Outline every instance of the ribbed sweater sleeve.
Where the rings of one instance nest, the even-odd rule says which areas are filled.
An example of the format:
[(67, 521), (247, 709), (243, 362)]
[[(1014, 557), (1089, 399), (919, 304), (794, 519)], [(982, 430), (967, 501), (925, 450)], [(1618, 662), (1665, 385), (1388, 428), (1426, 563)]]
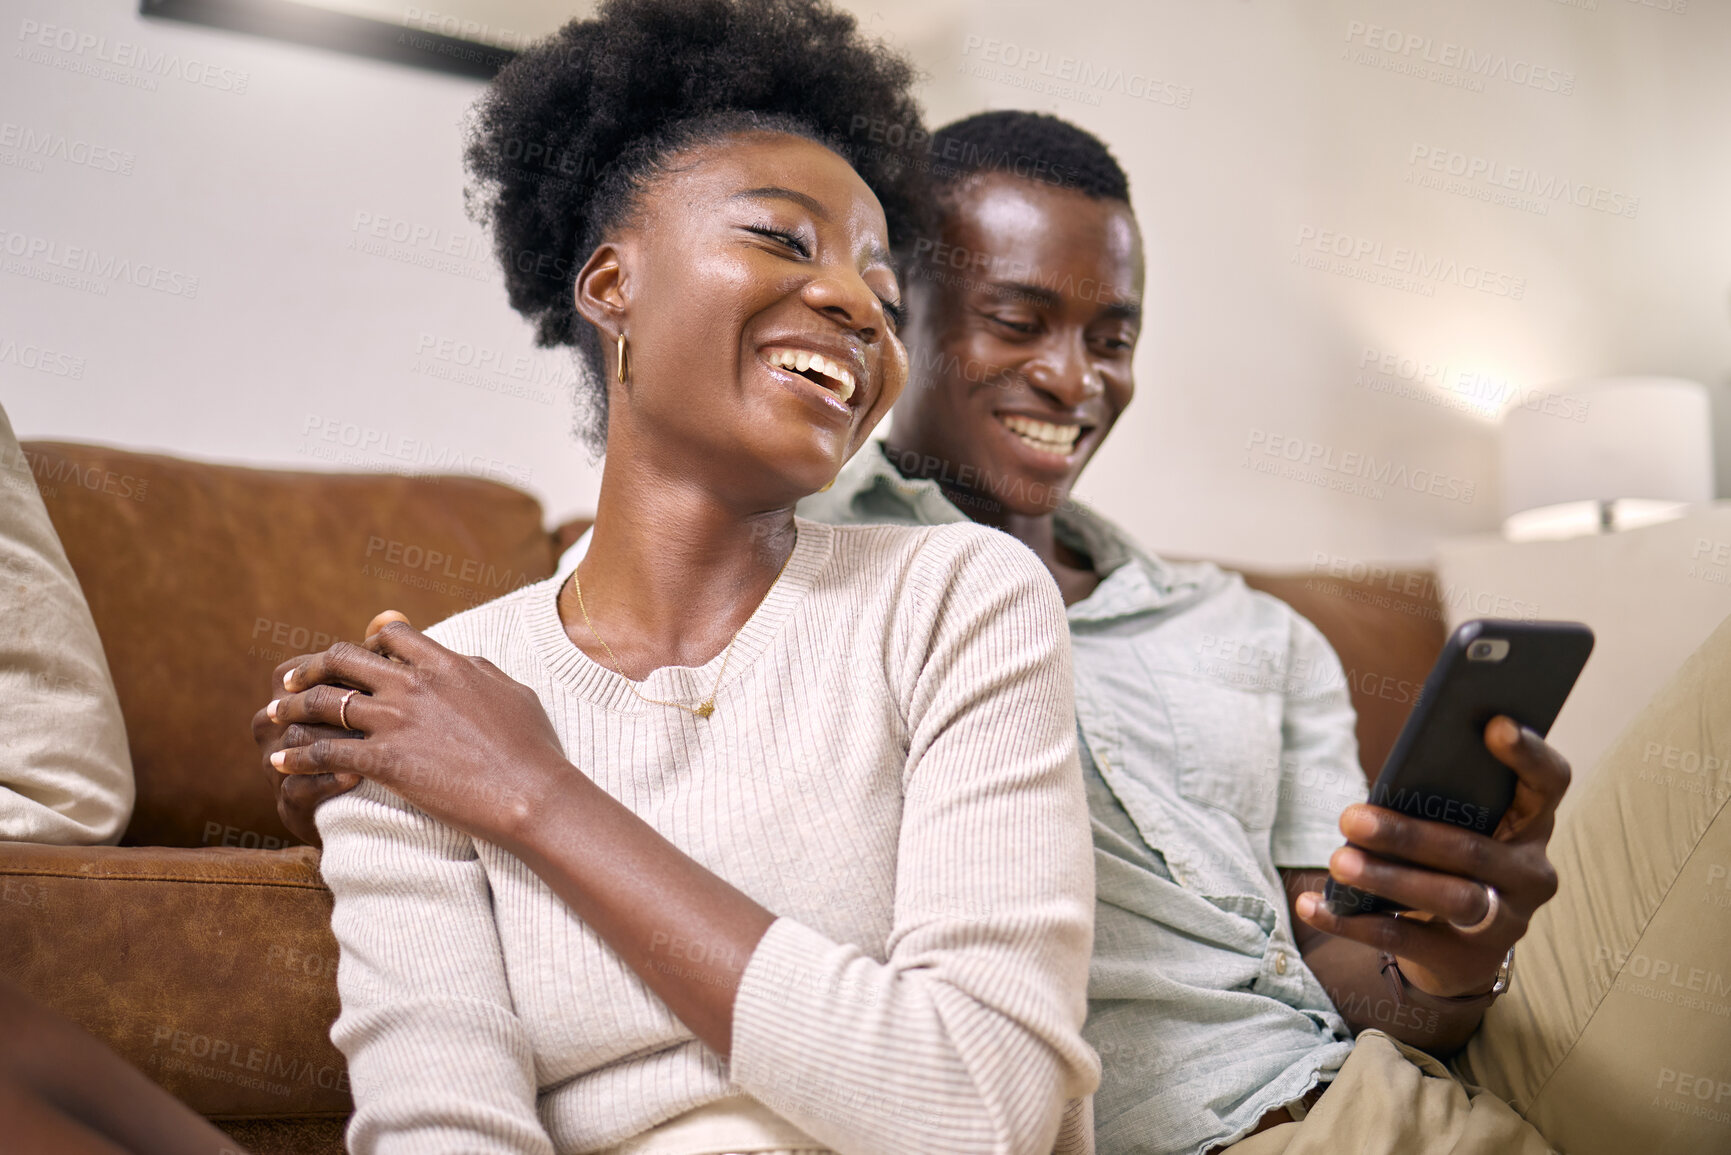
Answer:
[[(1050, 578), (1031, 553), (1010, 539), (969, 525), (934, 531), (913, 564), (898, 613), (890, 660), (909, 735), (892, 928), (882, 962), (784, 916), (772, 925), (749, 961), (736, 999), (731, 1067), (733, 1081), (813, 1136), (844, 1152), (995, 1152), (1043, 1155), (1053, 1149), (1067, 1101), (1089, 1094), (1098, 1082), (1098, 1060), (1080, 1037), (1092, 930), (1093, 876), (1086, 809), (1074, 739), (1073, 696), (1065, 611)], [(1065, 1141), (1086, 1149), (1090, 1138), (1066, 1127)]]
[(534, 1054), (512, 1004), (486, 876), (471, 838), (431, 819), (382, 788), (365, 781), (355, 790), (323, 804), (316, 813), (325, 848), (320, 868), (335, 897), (333, 930), (342, 947), (337, 977), (343, 1007), (331, 1036), (346, 1057), (357, 1110), (346, 1133), (350, 1155), (551, 1155), (555, 1148), (538, 1118)]

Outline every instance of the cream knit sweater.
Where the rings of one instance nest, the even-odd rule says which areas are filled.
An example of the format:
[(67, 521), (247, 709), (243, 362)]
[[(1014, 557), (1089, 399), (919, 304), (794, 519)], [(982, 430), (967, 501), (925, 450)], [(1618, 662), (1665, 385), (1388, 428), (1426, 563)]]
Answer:
[[(324, 875), (334, 893), (342, 1012), (332, 1036), (347, 1056), (357, 1109), (348, 1134), (352, 1153), (589, 1152), (618, 1144), (676, 1116), (742, 1093), (771, 1108), (786, 1132), (846, 1154), (1091, 1151), (1084, 1103), (1098, 1081), (1098, 1060), (1081, 1038), (1094, 900), (1089, 824), (1077, 761), (1066, 619), (1055, 587), (1035, 557), (1013, 539), (981, 527), (832, 527), (803, 520), (785, 574), (738, 635), (712, 718), (641, 701), (624, 678), (586, 657), (567, 637), (556, 612), (557, 581), (539, 582), (442, 623), (428, 633), (450, 649), (488, 659), (538, 693), (574, 764), (685, 851), (779, 916), (746, 964), (736, 1001), (731, 1064), (700, 1043), (593, 932), (517, 859), (433, 821), (370, 782), (320, 807)], [(662, 667), (640, 685), (646, 697), (698, 702), (711, 690), (720, 656), (702, 668)], [(670, 928), (664, 944), (670, 967), (707, 949)], [(778, 1147), (746, 1124), (719, 1151)]]

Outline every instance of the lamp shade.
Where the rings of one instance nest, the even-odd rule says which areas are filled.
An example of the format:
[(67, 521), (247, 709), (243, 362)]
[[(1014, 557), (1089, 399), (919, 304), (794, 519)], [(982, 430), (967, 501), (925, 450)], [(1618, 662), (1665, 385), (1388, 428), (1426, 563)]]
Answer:
[(1581, 381), (1532, 394), (1542, 403), (1516, 406), (1505, 415), (1501, 431), (1502, 502), (1504, 518), (1525, 511), (1577, 501), (1609, 502), (1624, 499), (1693, 503), (1712, 501), (1714, 484), (1709, 397), (1701, 384), (1677, 378), (1625, 377)]

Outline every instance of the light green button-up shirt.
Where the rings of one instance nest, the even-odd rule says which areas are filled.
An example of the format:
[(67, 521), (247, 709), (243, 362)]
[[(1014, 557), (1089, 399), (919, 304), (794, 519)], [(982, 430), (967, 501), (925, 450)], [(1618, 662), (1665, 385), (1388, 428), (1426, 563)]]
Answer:
[[(1341, 841), (1336, 821), (1342, 808), (1365, 797), (1346, 682), (1337, 658), (1317, 630), (1288, 606), (1208, 563), (1169, 563), (1141, 551), (1115, 525), (1070, 503), (1054, 517), (1058, 537), (1088, 557), (1103, 580), (1089, 596), (1068, 608), (1073, 646), (1081, 759), (1092, 813), (1098, 890), (1086, 1036), (1103, 1057), (1105, 1075), (1095, 1102), (1098, 1148), (1104, 1155), (1197, 1153), (1246, 1134), (1265, 1113), (1333, 1077), (1351, 1050), (1351, 1033), (1296, 949), (1279, 868), (1321, 868)], [(874, 444), (850, 461), (830, 491), (801, 502), (800, 516), (832, 523), (938, 524), (966, 519), (932, 480), (905, 480)]]

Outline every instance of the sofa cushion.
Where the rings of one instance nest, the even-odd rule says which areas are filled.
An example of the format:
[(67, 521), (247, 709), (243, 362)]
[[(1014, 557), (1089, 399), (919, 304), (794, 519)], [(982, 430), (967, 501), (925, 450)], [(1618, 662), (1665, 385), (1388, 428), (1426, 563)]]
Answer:
[(90, 610), (34, 483), (30, 460), (21, 451), (4, 410), (0, 408), (0, 839), (69, 844), (115, 842), (126, 826), (134, 800), (134, 783), (120, 707)]
[(312, 1118), (274, 1119), (216, 1120), (217, 1125), (239, 1143), (251, 1155), (345, 1155), (344, 1134), (347, 1125), (345, 1119)]
[(34, 997), (91, 1032), (195, 1110), (215, 1118), (344, 1117), (352, 1108), (344, 1058), (328, 1037), (339, 1008), (335, 977), (339, 951), (329, 926), (332, 898), (317, 874), (318, 853), (309, 847), (270, 851), (205, 848), (62, 847), (0, 844), (0, 971)]
[(537, 501), (500, 483), (470, 478), (272, 471), (210, 464), (89, 445), (33, 442), (23, 447), (55, 527), (88, 599), (124, 714), (138, 790), (133, 817), (122, 841), (128, 845), (271, 847), (289, 842), (251, 736), (250, 719), (271, 696), (270, 675), (277, 662), (345, 638), (357, 641), (373, 614), (394, 607), (421, 627), (552, 573), (553, 553)]

